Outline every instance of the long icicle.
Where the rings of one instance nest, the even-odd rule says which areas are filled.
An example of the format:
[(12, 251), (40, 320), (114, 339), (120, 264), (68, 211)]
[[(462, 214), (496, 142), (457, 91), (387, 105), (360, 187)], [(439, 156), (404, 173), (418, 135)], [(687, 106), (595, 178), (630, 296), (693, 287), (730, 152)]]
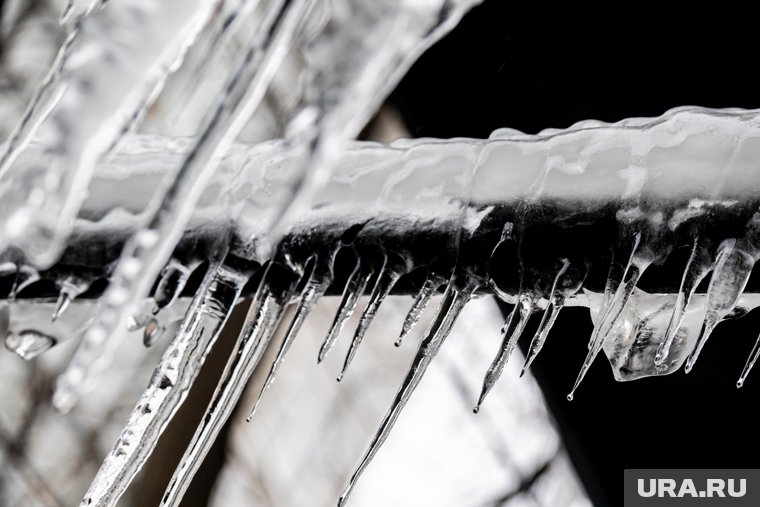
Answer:
[(656, 365), (662, 365), (668, 356), (674, 340), (681, 327), (687, 308), (697, 287), (702, 280), (711, 269), (711, 262), (706, 255), (702, 255), (703, 248), (698, 237), (694, 241), (691, 254), (687, 262), (679, 289), (674, 309), (665, 334), (665, 338), (656, 353), (654, 361)]
[(719, 247), (720, 251), (708, 289), (705, 305), (705, 315), (700, 335), (694, 348), (687, 358), (684, 368), (685, 373), (690, 373), (703, 347), (715, 328), (735, 307), (748, 281), (756, 259), (747, 252), (736, 246), (736, 240), (725, 240)]
[(230, 359), (221, 378), (206, 412), (170, 481), (161, 503), (165, 507), (175, 507), (179, 505), (191, 481), (224, 425), (232, 413), (262, 355), (267, 347), (282, 317), (284, 309), (293, 294), (291, 289), (277, 289), (264, 280), (256, 302), (252, 305), (246, 318), (246, 323), (236, 342), (236, 351)]
[[(313, 0), (295, 0), (282, 9), (283, 0), (277, 0), (268, 15), (269, 22), (263, 23), (261, 36), (255, 38), (243, 62), (228, 85), (225, 96), (208, 120), (204, 131), (178, 171), (170, 186), (155, 196), (146, 226), (127, 241), (110, 284), (102, 298), (103, 302), (95, 322), (86, 334), (70, 365), (64, 373), (63, 395), (72, 399), (77, 397), (89, 375), (89, 365), (97, 360), (109, 337), (125, 328), (128, 314), (149, 291), (156, 277), (162, 269), (191, 215), (193, 208), (213, 171), (220, 156), (224, 153), (262, 98), (265, 90), (286, 53)], [(275, 30), (274, 36), (269, 36), (271, 30)]]
[(396, 347), (400, 347), (403, 340), (419, 321), (422, 314), (427, 307), (432, 297), (439, 288), (446, 283), (446, 279), (434, 273), (430, 272), (427, 276), (408, 313), (403, 324), (401, 334), (394, 344)]
[[(203, 73), (211, 67), (215, 59), (219, 58), (225, 45), (238, 30), (245, 20), (249, 19), (262, 0), (240, 0), (230, 13), (221, 13), (225, 17), (220, 21), (216, 21), (211, 27), (210, 33), (197, 58), (191, 64), (191, 68), (187, 73), (187, 77), (179, 93), (180, 97), (189, 102), (200, 88), (196, 85), (203, 78)], [(179, 109), (168, 118), (172, 122), (179, 122), (185, 110), (181, 108), (176, 108)], [(227, 2), (223, 0), (217, 0), (220, 4), (220, 9), (226, 6)]]
[[(154, 97), (170, 73), (182, 59), (211, 13), (210, 2), (198, 0), (142, 0), (115, 4), (108, 9), (96, 9), (83, 18), (67, 40), (18, 129), (0, 169), (4, 182), (0, 195), (3, 234), (0, 247), (13, 245), (21, 249), (29, 261), (38, 266), (46, 267), (52, 264), (62, 252), (98, 160), (122, 133), (124, 124), (133, 111), (142, 107), (146, 97)], [(39, 162), (32, 164), (14, 164), (31, 140), (39, 141)], [(169, 26), (161, 22), (168, 17), (174, 21)], [(134, 33), (140, 33), (141, 37), (128, 37)]]
[(501, 330), (502, 338), (502, 343), (498, 354), (488, 369), (484, 379), (480, 395), (476, 405), (473, 409), (473, 413), (478, 413), (487, 395), (501, 376), (502, 372), (512, 353), (534, 309), (537, 298), (535, 294), (526, 292), (519, 295), (518, 300), (513, 310)]
[(358, 348), (362, 341), (365, 334), (376, 314), (380, 306), (401, 276), (403, 272), (389, 265), (387, 254), (378, 274), (368, 302), (363, 312), (346, 356), (342, 370), (337, 379), (341, 381), (354, 357)]
[(476, 278), (468, 276), (459, 285), (455, 279), (459, 277), (454, 275), (448, 285), (434, 320), (427, 330), (403, 382), (390, 407), (383, 419), (369, 446), (342, 493), (338, 502), (338, 507), (345, 507), (352, 491), (362, 474), (387, 438), (401, 412), (419, 383), (426, 370), (441, 346), (450, 333), (454, 324), (462, 310), (479, 286), (479, 282)]
[[(614, 296), (624, 276), (624, 268), (617, 262), (615, 262), (617, 256), (613, 249), (610, 264), (603, 294), (599, 309), (598, 318), (600, 319), (606, 312), (609, 306), (611, 300)], [(588, 350), (592, 349), (595, 342), (596, 336), (594, 332), (592, 332), (587, 346)]]
[(619, 323), (619, 318), (625, 309), (640, 277), (649, 265), (651, 261), (637, 256), (640, 239), (640, 235), (637, 232), (629, 259), (623, 274), (622, 280), (606, 308), (600, 308), (596, 324), (592, 333), (591, 346), (572, 389), (567, 397), (568, 401), (572, 401), (576, 391), (594, 360), (602, 348), (607, 337)]
[(188, 309), (179, 331), (165, 352), (147, 388), (143, 393), (114, 447), (104, 461), (80, 505), (84, 507), (110, 507), (115, 505), (154, 449), (160, 436), (184, 400), (208, 354), (237, 302), (243, 287), (250, 277), (249, 271), (225, 262), (210, 266), (200, 288)]
[(345, 323), (351, 316), (356, 307), (359, 297), (363, 294), (370, 279), (374, 272), (373, 268), (369, 263), (358, 260), (348, 280), (344, 289), (342, 299), (334, 320), (320, 348), (318, 355), (318, 363), (322, 362), (332, 348), (340, 333)]
[(265, 381), (261, 388), (253, 407), (247, 418), (248, 423), (252, 420), (265, 393), (272, 385), (279, 370), (282, 365), (291, 346), (298, 334), (304, 321), (332, 282), (332, 276), (323, 272), (317, 272), (316, 266), (309, 277), (290, 324)]
[(582, 280), (568, 288), (560, 286), (570, 264), (569, 259), (564, 259), (563, 264), (555, 277), (551, 290), (548, 303), (536, 332), (530, 343), (529, 350), (524, 363), (520, 376), (521, 378), (529, 368), (541, 350), (560, 312), (564, 306), (565, 300), (579, 290), (582, 284)]

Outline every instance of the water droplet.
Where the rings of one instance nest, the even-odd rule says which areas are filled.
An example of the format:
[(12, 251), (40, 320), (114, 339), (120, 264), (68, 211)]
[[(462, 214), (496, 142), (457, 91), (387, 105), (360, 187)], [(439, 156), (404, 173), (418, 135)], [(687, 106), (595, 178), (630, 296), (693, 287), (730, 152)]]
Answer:
[(9, 333), (5, 341), (6, 347), (24, 360), (30, 360), (53, 347), (56, 343), (56, 339), (33, 329), (29, 329), (14, 333)]

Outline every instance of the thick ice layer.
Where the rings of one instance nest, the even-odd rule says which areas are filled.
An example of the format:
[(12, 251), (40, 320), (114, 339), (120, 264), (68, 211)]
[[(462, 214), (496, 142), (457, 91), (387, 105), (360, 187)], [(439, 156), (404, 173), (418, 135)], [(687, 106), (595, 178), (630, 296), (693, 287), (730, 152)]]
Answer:
[[(403, 140), (386, 147), (373, 143), (352, 143), (339, 157), (329, 181), (315, 199), (311, 211), (290, 222), (295, 231), (332, 224), (341, 226), (382, 215), (397, 215), (413, 224), (415, 217), (445, 222), (461, 215), (464, 202), (513, 206), (524, 202), (568, 208), (568, 212), (592, 211), (613, 205), (623, 210), (620, 220), (649, 219), (672, 231), (716, 208), (727, 211), (751, 206), (759, 185), (754, 161), (760, 152), (760, 124), (754, 111), (712, 111), (696, 108), (680, 108), (656, 120), (589, 126), (582, 124), (562, 132), (530, 136), (516, 134), (487, 140)], [(109, 162), (98, 167), (74, 229), (72, 248), (77, 242), (77, 236), (134, 230), (163, 175), (178, 164), (193, 141), (137, 136), (130, 138)], [(195, 206), (189, 229), (221, 223), (237, 214), (236, 234), (242, 240), (260, 235), (268, 218), (261, 215), (291, 183), (297, 171), (298, 154), (290, 152), (282, 142), (274, 141), (251, 147), (233, 144)], [(626, 210), (624, 203), (635, 195), (640, 206)], [(253, 252), (239, 251), (240, 256), (250, 256)], [(236, 181), (231, 189), (223, 182)]]

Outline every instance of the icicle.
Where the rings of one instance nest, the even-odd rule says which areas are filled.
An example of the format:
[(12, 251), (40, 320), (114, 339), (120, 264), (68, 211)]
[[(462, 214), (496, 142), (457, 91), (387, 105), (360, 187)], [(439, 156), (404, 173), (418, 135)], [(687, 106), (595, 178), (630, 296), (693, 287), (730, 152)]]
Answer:
[[(615, 294), (624, 276), (624, 268), (617, 262), (615, 262), (616, 256), (614, 249), (610, 260), (610, 264), (602, 300), (600, 307), (599, 314), (600, 317), (605, 314), (610, 302), (610, 301)], [(592, 331), (587, 347), (589, 351), (593, 348), (595, 340), (595, 336)]]
[(567, 397), (568, 401), (572, 401), (575, 393), (591, 365), (601, 349), (607, 337), (619, 323), (619, 318), (624, 311), (640, 277), (652, 261), (637, 255), (640, 239), (640, 232), (635, 237), (629, 260), (623, 273), (622, 280), (606, 308), (600, 308), (599, 316), (592, 332), (591, 341), (592, 345), (588, 352), (574, 385)]
[(292, 289), (278, 290), (265, 281), (256, 302), (252, 305), (246, 318), (246, 324), (237, 341), (236, 350), (227, 365), (206, 412), (180, 462), (169, 484), (162, 500), (161, 506), (172, 507), (178, 506), (191, 480), (226, 422), (232, 413), (250, 378), (279, 323), (285, 306), (292, 296)]
[(31, 329), (27, 329), (19, 333), (9, 333), (5, 340), (6, 347), (24, 360), (30, 360), (53, 347), (56, 343), (56, 339), (47, 335)]
[[(262, 0), (237, 0), (230, 12), (220, 12), (221, 20), (213, 25), (207, 41), (189, 72), (179, 96), (184, 98), (184, 102), (189, 102), (199, 89), (197, 85), (214, 60), (218, 59), (224, 46), (228, 41), (238, 30), (243, 21), (247, 20)], [(184, 109), (178, 107), (176, 113), (169, 118), (172, 123), (179, 121)], [(221, 8), (232, 2), (216, 0)]]
[(548, 335), (565, 303), (566, 299), (577, 293), (580, 289), (586, 275), (574, 278), (567, 273), (570, 263), (568, 259), (564, 259), (563, 264), (556, 276), (552, 286), (548, 303), (543, 315), (537, 331), (531, 341), (528, 352), (520, 377), (522, 377), (540, 352), (546, 340)]
[(0, 158), (0, 179), (4, 180), (13, 163), (17, 158), (22, 150), (27, 147), (32, 136), (40, 124), (48, 115), (51, 109), (60, 98), (62, 90), (55, 86), (60, 77), (61, 70), (68, 56), (78, 31), (75, 29), (64, 41), (49, 71), (35, 91), (28, 106), (19, 122), (6, 140)]
[(59, 294), (59, 296), (56, 303), (56, 307), (54, 311), (51, 316), (51, 321), (56, 321), (63, 313), (68, 307), (72, 300), (72, 296), (67, 292), (62, 290)]
[(755, 262), (755, 258), (745, 251), (737, 247), (735, 238), (724, 241), (720, 246), (717, 260), (708, 289), (705, 305), (705, 315), (700, 336), (695, 347), (686, 360), (684, 369), (687, 374), (691, 371), (704, 345), (714, 329), (734, 308), (746, 285)]
[(304, 321), (314, 307), (318, 300), (322, 297), (332, 281), (331, 273), (319, 272), (315, 268), (310, 275), (303, 291), (298, 305), (276, 357), (271, 366), (270, 370), (251, 411), (246, 421), (250, 422), (254, 416), (265, 392), (270, 388), (292, 344), (299, 332)]
[[(88, 15), (64, 45), (51, 71), (50, 81), (44, 81), (39, 96), (40, 104), (33, 103), (18, 129), (0, 169), (7, 184), (0, 195), (2, 247), (12, 245), (19, 247), (34, 265), (49, 267), (61, 253), (83, 200), (97, 161), (118, 138), (135, 109), (141, 107), (146, 96), (153, 96), (192, 42), (210, 13), (210, 2), (198, 0), (143, 0), (138, 2), (124, 2)], [(33, 163), (20, 156), (33, 139), (40, 144)], [(168, 26), (163, 21), (169, 17), (173, 20)]]
[[(497, 257), (497, 252), (506, 244), (511, 243), (516, 246), (517, 242), (514, 236), (514, 223), (506, 221), (502, 229), (500, 239), (494, 247), (491, 253), (489, 264), (494, 262)], [(510, 295), (501, 288), (491, 275), (488, 276), (489, 283), (497, 298), (498, 298), (505, 302), (510, 301)], [(488, 271), (491, 271), (490, 266)]]
[(363, 312), (346, 356), (342, 370), (337, 379), (341, 381), (347, 370), (367, 330), (375, 316), (380, 306), (404, 272), (395, 266), (390, 266), (388, 256), (384, 254), (384, 260), (379, 272), (368, 302)]
[(66, 0), (66, 3), (65, 3), (59, 18), (59, 24), (62, 25), (66, 24), (74, 10), (74, 0)]
[(246, 269), (241, 269), (226, 261), (211, 265), (193, 301), (187, 311), (179, 331), (165, 352), (147, 388), (141, 396), (118, 440), (104, 461), (81, 503), (82, 507), (99, 507), (114, 506), (141, 468), (153, 450), (160, 436), (179, 407), (183, 403), (207, 356), (239, 298), (241, 290), (249, 278), (250, 272)]
[(162, 271), (154, 296), (155, 306), (153, 310), (153, 314), (157, 313), (162, 309), (172, 304), (179, 296), (184, 288), (186, 283), (192, 272), (201, 262), (195, 262), (186, 266), (173, 258)]
[(698, 285), (710, 270), (712, 264), (698, 238), (695, 238), (691, 254), (687, 262), (679, 289), (672, 316), (665, 334), (665, 338), (655, 356), (655, 365), (662, 365), (668, 357), (673, 341), (681, 327), (687, 308)]
[(318, 363), (322, 362), (332, 348), (340, 333), (345, 323), (351, 316), (356, 307), (359, 298), (364, 292), (368, 283), (374, 272), (374, 268), (368, 263), (358, 259), (357, 263), (348, 279), (344, 289), (342, 299), (334, 320), (320, 348), (318, 356)]
[(478, 279), (465, 275), (467, 279), (461, 280), (461, 276), (454, 275), (449, 283), (444, 294), (443, 299), (437, 311), (435, 319), (427, 330), (403, 382), (390, 407), (383, 419), (369, 446), (341, 495), (338, 503), (338, 507), (344, 507), (347, 503), (349, 497), (358, 480), (387, 438), (401, 412), (442, 344), (449, 335), (454, 324), (460, 313), (479, 285)]
[(69, 276), (59, 283), (60, 290), (55, 309), (51, 316), (51, 320), (54, 322), (63, 314), (73, 300), (88, 289), (89, 284), (80, 278), (73, 276)]
[(83, 10), (81, 6), (77, 6), (77, 0), (66, 0), (65, 4), (59, 17), (59, 24), (64, 25), (74, 18), (74, 14), (78, 11), (76, 18), (80, 18), (82, 15), (87, 16), (98, 8), (103, 7), (107, 2), (107, 0), (91, 0)]
[(415, 299), (412, 306), (407, 315), (403, 324), (401, 334), (394, 344), (396, 347), (400, 347), (404, 338), (417, 324), (422, 314), (428, 305), (432, 297), (442, 285), (447, 282), (444, 278), (434, 273), (430, 272), (427, 277)]
[(760, 335), (755, 343), (741, 374), (736, 384), (737, 388), (741, 388), (744, 384), (748, 375), (754, 366), (757, 360), (760, 355)]
[[(147, 217), (145, 227), (136, 232), (126, 243), (110, 284), (103, 297), (104, 305), (90, 331), (85, 335), (81, 349), (91, 350), (93, 355), (104, 346), (105, 338), (124, 327), (128, 315), (139, 301), (148, 293), (160, 269), (164, 266), (189, 219), (193, 208), (222, 156), (257, 106), (274, 74), (290, 46), (291, 40), (314, 0), (298, 0), (288, 3), (283, 17), (283, 0), (277, 0), (267, 14), (267, 18), (248, 50), (243, 62), (229, 83), (224, 97), (210, 116), (202, 133), (176, 173), (170, 185), (154, 196), (154, 203), (161, 201)], [(269, 32), (279, 20), (278, 28), (273, 36)]]
[(8, 301), (12, 302), (21, 291), (36, 281), (40, 280), (40, 276), (38, 271), (30, 266), (23, 265), (19, 267), (11, 289), (8, 296)]
[(502, 342), (499, 352), (486, 373), (481, 392), (477, 403), (473, 410), (474, 413), (478, 413), (482, 405), (485, 398), (500, 377), (506, 364), (514, 349), (535, 307), (537, 296), (532, 293), (521, 293), (513, 310), (501, 330)]

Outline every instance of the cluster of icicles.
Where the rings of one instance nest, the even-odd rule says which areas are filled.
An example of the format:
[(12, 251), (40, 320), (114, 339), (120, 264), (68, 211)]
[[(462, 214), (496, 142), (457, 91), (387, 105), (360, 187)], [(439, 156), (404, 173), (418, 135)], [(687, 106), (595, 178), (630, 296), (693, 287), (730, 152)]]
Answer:
[[(23, 309), (23, 291), (41, 278), (53, 281), (61, 293), (52, 310), (51, 332), (13, 326), (5, 344), (27, 359), (52, 346), (61, 334), (82, 335), (81, 343), (56, 388), (54, 405), (66, 412), (78, 401), (126, 329), (142, 329), (148, 346), (169, 329), (177, 329), (150, 382), (84, 498), (82, 506), (114, 506), (147, 459), (190, 388), (240, 296), (254, 294), (248, 316), (209, 407), (167, 489), (161, 505), (176, 505), (235, 405), (289, 305), (296, 308), (260, 394), (268, 389), (312, 307), (335, 284), (338, 257), (354, 252), (342, 282), (341, 306), (319, 352), (319, 362), (328, 354), (363, 293), (370, 293), (338, 379), (342, 379), (384, 298), (406, 278), (418, 276), (417, 293), (396, 344), (412, 329), (435, 293), (444, 294), (398, 394), (338, 504), (344, 505), (357, 479), (378, 450), (469, 299), (489, 291), (515, 306), (502, 329), (503, 343), (487, 373), (476, 411), (502, 372), (532, 313), (543, 310), (541, 322), (531, 341), (525, 368), (536, 358), (564, 305), (589, 305), (597, 315), (586, 358), (573, 391), (603, 348), (615, 366), (638, 361), (637, 376), (671, 373), (684, 362), (689, 372), (716, 324), (756, 305), (744, 289), (760, 252), (760, 221), (757, 198), (760, 125), (756, 111), (681, 109), (654, 120), (633, 119), (613, 125), (590, 122), (532, 137), (501, 129), (487, 140), (399, 141), (389, 146), (351, 142), (419, 52), (451, 28), (474, 1), (284, 1), (138, 0), (115, 2), (96, 1), (78, 18), (57, 59), (0, 158), (0, 272), (13, 280), (4, 312)], [(256, 13), (257, 28), (197, 137), (186, 141), (144, 138), (132, 134), (171, 73), (202, 32), (209, 36), (196, 78), (231, 31)], [(305, 44), (307, 93), (288, 122), (284, 139), (251, 147), (234, 144), (238, 133), (260, 104), (275, 73), (291, 46)], [(673, 296), (644, 293), (636, 288), (643, 274), (685, 244), (690, 251), (679, 289)], [(91, 314), (66, 328), (66, 313), (102, 277), (110, 282)], [(547, 224), (558, 235), (551, 252), (531, 253), (531, 235), (548, 235)], [(206, 260), (205, 274), (189, 303), (178, 298), (192, 274)], [(602, 263), (609, 267), (606, 286), (596, 292), (588, 288), (589, 274)], [(597, 236), (603, 222), (614, 231), (606, 240), (573, 242), (578, 229)], [(740, 386), (760, 353), (757, 345), (740, 379)], [(712, 271), (706, 294), (694, 294), (699, 284)]]
[[(248, 316), (209, 407), (166, 492), (163, 505), (176, 505), (236, 404), (289, 306), (296, 307), (260, 394), (271, 385), (310, 310), (330, 288), (343, 290), (339, 309), (319, 351), (318, 362), (329, 353), (363, 293), (370, 293), (338, 377), (343, 378), (378, 308), (395, 287), (405, 285), (418, 290), (396, 344), (413, 328), (436, 292), (444, 294), (396, 398), (341, 500), (341, 504), (383, 441), (467, 302), (478, 294), (493, 293), (515, 307), (502, 328), (502, 346), (486, 374), (476, 412), (502, 372), (531, 315), (542, 310), (540, 325), (530, 342), (525, 369), (535, 360), (563, 306), (588, 305), (596, 315), (588, 352), (573, 392), (600, 351), (606, 352), (619, 379), (668, 374), (685, 364), (689, 372), (714, 327), (724, 319), (747, 311), (760, 303), (744, 290), (760, 251), (760, 216), (757, 212), (755, 154), (760, 152), (760, 123), (755, 112), (715, 112), (687, 107), (645, 124), (637, 120), (615, 125), (582, 124), (562, 132), (529, 137), (501, 130), (487, 140), (405, 140), (386, 146), (373, 143), (349, 143), (336, 158), (331, 177), (306, 213), (291, 221), (273, 254), (244, 255), (258, 250), (250, 243), (268, 222), (262, 214), (300, 159), (281, 140), (250, 147), (235, 144), (201, 195), (169, 262), (163, 267), (151, 296), (128, 314), (127, 328), (143, 330), (145, 345), (152, 345), (168, 328), (175, 332), (150, 383), (88, 492), (82, 505), (113, 505), (148, 458), (162, 432), (182, 402), (236, 303), (245, 295), (254, 295)], [(73, 300), (124, 261), (110, 255), (109, 243), (121, 244), (140, 225), (140, 199), (128, 193), (111, 197), (96, 191), (86, 200), (62, 258), (46, 272), (11, 262), (4, 265), (6, 278), (12, 279), (8, 347), (28, 359), (52, 346), (56, 336), (84, 334), (84, 339), (55, 396), (83, 388), (97, 373), (95, 362), (108, 359), (106, 347), (90, 360), (87, 339), (103, 306), (67, 318)], [(190, 148), (191, 142), (135, 137), (107, 164), (95, 171), (94, 188), (148, 188)], [(676, 294), (647, 294), (636, 287), (644, 273), (684, 247), (689, 253)], [(53, 329), (32, 331), (39, 323), (23, 322), (24, 292), (41, 278), (54, 281), (61, 291), (55, 304), (49, 304)], [(636, 157), (643, 174), (610, 153), (633, 152), (643, 143), (649, 150)], [(193, 272), (205, 272), (190, 303), (180, 297)], [(601, 267), (607, 281), (599, 291), (589, 281)], [(740, 378), (740, 386), (760, 353), (757, 345)], [(234, 174), (236, 191), (220, 193), (220, 185)], [(712, 271), (706, 294), (695, 293), (698, 284)], [(536, 236), (553, 247), (536, 251)], [(224, 227), (237, 212), (241, 217), (230, 230)], [(433, 175), (444, 175), (443, 185), (435, 189)], [(709, 157), (692, 146), (711, 148)], [(54, 400), (65, 410), (69, 399)], [(698, 164), (721, 169), (703, 171)], [(101, 299), (115, 297), (107, 289)]]

